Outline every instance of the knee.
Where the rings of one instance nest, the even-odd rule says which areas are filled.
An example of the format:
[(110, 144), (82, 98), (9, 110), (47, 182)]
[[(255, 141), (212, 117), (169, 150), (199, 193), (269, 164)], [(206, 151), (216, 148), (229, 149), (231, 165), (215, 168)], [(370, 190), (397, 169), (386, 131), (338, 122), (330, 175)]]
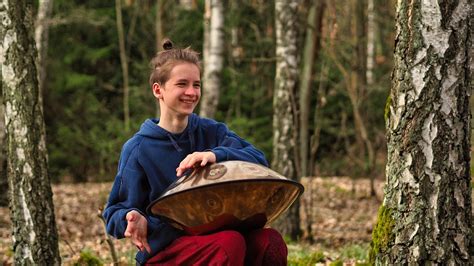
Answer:
[(286, 257), (288, 252), (287, 251), (287, 247), (285, 242), (283, 238), (279, 232), (275, 230), (270, 228), (267, 228), (262, 230), (266, 231), (265, 232), (265, 236), (268, 240), (270, 248), (271, 247), (273, 247), (273, 249), (277, 249), (281, 251), (285, 256)]
[(283, 238), (279, 232), (270, 228), (266, 228), (261, 230), (258, 234), (259, 241), (256, 243), (266, 243), (266, 246), (263, 259), (264, 265), (286, 265), (288, 250), (285, 242)]
[(245, 239), (238, 231), (226, 230), (228, 231), (223, 231), (216, 233), (216, 237), (215, 244), (218, 244), (225, 252), (231, 261), (238, 261), (243, 260), (245, 256), (246, 250), (246, 244)]
[(261, 243), (262, 245), (269, 246), (278, 246), (286, 248), (286, 244), (283, 238), (279, 232), (271, 228), (264, 228), (255, 231), (251, 233), (250, 239), (252, 239), (254, 243)]

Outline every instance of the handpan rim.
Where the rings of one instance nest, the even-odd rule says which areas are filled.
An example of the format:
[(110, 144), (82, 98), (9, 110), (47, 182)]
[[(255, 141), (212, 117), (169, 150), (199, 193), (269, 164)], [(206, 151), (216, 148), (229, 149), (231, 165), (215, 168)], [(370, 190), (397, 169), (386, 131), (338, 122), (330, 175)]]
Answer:
[(188, 193), (191, 191), (212, 187), (217, 187), (226, 185), (234, 183), (239, 183), (243, 184), (248, 183), (286, 183), (297, 187), (298, 192), (294, 199), (297, 199), (304, 191), (304, 186), (298, 182), (289, 179), (269, 178), (258, 178), (254, 179), (242, 179), (222, 181), (217, 183), (210, 183), (188, 188), (186, 189), (169, 194), (164, 193), (164, 194), (150, 203), (145, 211), (150, 215), (155, 216), (161, 216), (158, 214), (154, 214), (152, 211), (153, 206), (160, 202), (165, 200), (173, 196), (179, 195), (184, 193)]

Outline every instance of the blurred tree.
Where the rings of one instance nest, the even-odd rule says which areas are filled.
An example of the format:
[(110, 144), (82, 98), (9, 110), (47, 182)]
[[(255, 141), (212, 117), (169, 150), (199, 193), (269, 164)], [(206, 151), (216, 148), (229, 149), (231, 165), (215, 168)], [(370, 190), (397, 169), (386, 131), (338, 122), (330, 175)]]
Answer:
[[(39, 85), (38, 94), (38, 105), (44, 115), (43, 108), (43, 98), (45, 87), (45, 82), (47, 74), (47, 53), (48, 47), (49, 31), (50, 19), (52, 10), (53, 0), (40, 0), (38, 10), (35, 26), (35, 42), (37, 49), (38, 54), (37, 59), (38, 87)], [(42, 119), (41, 134), (40, 133), (41, 139), (39, 147), (46, 156), (46, 160), (48, 160), (48, 156), (46, 144), (46, 127), (44, 123), (44, 119)]]
[(5, 115), (4, 104), (2, 94), (2, 86), (0, 86), (0, 206), (4, 207), (8, 205), (8, 185), (6, 167), (7, 167), (6, 146), (6, 137), (5, 118), (4, 113)]
[(311, 104), (313, 96), (313, 90), (315, 83), (313, 78), (315, 74), (315, 65), (319, 55), (321, 46), (322, 21), (325, 8), (325, 0), (314, 0), (310, 2), (310, 9), (308, 17), (308, 25), (306, 31), (304, 54), (302, 64), (302, 71), (299, 92), (299, 101), (300, 137), (299, 141), (300, 149), (301, 177), (304, 177), (308, 175), (309, 171), (308, 165), (310, 145), (309, 132)]
[[(311, 141), (309, 135), (311, 104), (313, 96), (313, 90), (317, 93), (319, 91), (314, 89), (316, 84), (314, 78), (315, 74), (315, 68), (321, 49), (321, 45), (322, 25), (325, 7), (325, 0), (314, 0), (310, 2), (308, 19), (305, 40), (304, 52), (302, 66), (301, 83), (299, 90), (299, 106), (300, 132), (299, 136), (301, 173), (301, 178), (308, 176), (310, 172), (309, 165), (312, 165), (309, 159), (314, 159), (310, 154), (311, 149), (315, 149), (316, 144), (315, 140)], [(304, 238), (311, 242), (313, 241), (312, 224), (314, 220), (311, 219), (312, 215), (308, 215), (304, 221), (305, 233)], [(312, 202), (310, 201), (305, 204), (306, 208), (306, 213), (313, 213)], [(314, 122), (319, 124), (319, 120)]]
[(395, 51), (395, 64), (392, 79), (392, 88), (386, 111), (386, 121), (388, 145), (388, 159), (386, 171), (387, 181), (385, 196), (373, 234), (371, 257), (377, 265), (469, 265), (473, 263), (472, 201), (471, 197), (469, 100), (472, 78), (472, 33), (470, 22), (474, 16), (472, 2), (466, 0), (462, 1), (440, 3), (429, 1), (399, 1), (397, 5), (397, 33)]
[(366, 75), (367, 85), (368, 89), (372, 89), (374, 81), (373, 73), (374, 63), (375, 39), (376, 26), (375, 19), (375, 15), (374, 0), (367, 0), (367, 56)]
[[(273, 151), (272, 168), (289, 179), (298, 180), (299, 175), (298, 166), (297, 138), (298, 126), (296, 108), (296, 93), (298, 84), (299, 72), (299, 50), (297, 45), (298, 37), (298, 8), (301, 1), (295, 0), (290, 1), (282, 0), (275, 0), (276, 49), (276, 68), (275, 85), (273, 103)], [(283, 235), (288, 235), (294, 240), (300, 235), (299, 202), (297, 201), (292, 207), (277, 220), (274, 224)]]
[[(158, 53), (162, 48), (162, 43), (165, 35), (163, 22), (164, 0), (157, 0), (156, 3), (155, 27), (156, 41), (156, 48), (155, 52)], [(160, 110), (159, 101), (155, 99), (156, 110), (155, 115), (156, 117), (160, 117)]]
[[(374, 179), (372, 172), (374, 167), (375, 157), (373, 145), (371, 141), (367, 125), (367, 117), (363, 111), (367, 102), (366, 73), (365, 69), (366, 51), (364, 8), (360, 1), (355, 0), (351, 0), (349, 7), (346, 7), (355, 15), (350, 16), (349, 27), (350, 40), (346, 40), (352, 49), (349, 51), (342, 51), (338, 53), (335, 48), (336, 40), (340, 34), (338, 27), (337, 20), (334, 21), (333, 31), (330, 38), (332, 47), (328, 51), (332, 60), (342, 74), (345, 85), (345, 89), (349, 98), (352, 109), (352, 115), (354, 120), (356, 145), (347, 145), (346, 149), (351, 161), (357, 164), (359, 168), (363, 170), (364, 175)], [(375, 197), (375, 190), (374, 183), (371, 181), (371, 195)], [(350, 175), (355, 178), (357, 174), (362, 174), (355, 171)]]
[(204, 32), (204, 38), (208, 37), (210, 39), (204, 41), (204, 70), (202, 84), (202, 97), (200, 105), (200, 116), (214, 118), (219, 100), (219, 91), (221, 88), (221, 75), (223, 67), (224, 45), (224, 6), (222, 1), (218, 0), (206, 0), (206, 7), (205, 16), (206, 18), (205, 23), (209, 23), (208, 29), (209, 33)]
[(48, 46), (50, 18), (52, 12), (53, 0), (40, 0), (38, 10), (35, 26), (35, 41), (38, 53), (38, 76), (40, 99), (39, 97), (41, 109), (43, 105), (43, 96), (44, 86), (46, 77), (46, 73), (47, 65), (46, 67)]
[(47, 161), (46, 150), (41, 147), (44, 122), (42, 109), (39, 105), (39, 92), (36, 65), (36, 53), (33, 36), (34, 30), (31, 18), (32, 10), (32, 5), (22, 1), (2, 1), (0, 5), (0, 54), (2, 87), (5, 106), (5, 119), (7, 139), (8, 180), (10, 191), (10, 199), (13, 240), (14, 260), (16, 265), (60, 265), (58, 242), (50, 182), (47, 167)]
[(122, 76), (123, 84), (122, 82), (123, 94), (123, 102), (124, 124), (124, 128), (125, 132), (129, 132), (130, 128), (129, 91), (129, 75), (127, 53), (125, 47), (125, 38), (123, 22), (122, 17), (122, 9), (121, 0), (116, 0), (115, 3), (116, 18), (116, 22), (118, 38), (120, 55), (120, 59), (122, 72)]

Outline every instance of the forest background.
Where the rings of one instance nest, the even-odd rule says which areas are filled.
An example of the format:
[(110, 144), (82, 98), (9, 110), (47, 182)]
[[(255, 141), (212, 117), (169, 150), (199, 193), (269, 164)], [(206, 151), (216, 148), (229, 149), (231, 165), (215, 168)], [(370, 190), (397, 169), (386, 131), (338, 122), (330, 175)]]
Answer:
[[(206, 22), (206, 9), (204, 1), (167, 1), (131, 0), (121, 1), (118, 9), (115, 1), (76, 1), (54, 0), (49, 21), (49, 37), (45, 69), (46, 77), (43, 86), (43, 96), (50, 178), (55, 183), (68, 183), (112, 181), (115, 176), (118, 158), (122, 145), (139, 127), (146, 118), (158, 115), (157, 105), (148, 84), (150, 70), (149, 61), (158, 50), (164, 37), (168, 37), (179, 47), (189, 46), (205, 55), (204, 34)], [(348, 176), (352, 178), (375, 178), (383, 181), (386, 156), (385, 125), (384, 118), (387, 97), (390, 91), (395, 27), (395, 0), (308, 1), (304, 0), (298, 8), (297, 45), (301, 74), (293, 96), (295, 102), (293, 107), (301, 114), (302, 110), (296, 105), (303, 97), (300, 89), (307, 80), (311, 92), (308, 99), (311, 111), (307, 113), (308, 147), (308, 166), (304, 176)], [(231, 129), (264, 151), (268, 160), (272, 161), (272, 128), (276, 64), (275, 11), (273, 1), (253, 0), (224, 1), (223, 24), (223, 68), (220, 73), (219, 101), (214, 118), (227, 124)], [(311, 58), (305, 54), (310, 30), (316, 37), (316, 53)], [(304, 71), (311, 64), (310, 76), (303, 76)], [(122, 22), (117, 21), (117, 9), (121, 12)], [(317, 14), (309, 14), (316, 2)], [(1, 171), (1, 180), (5, 180), (5, 171)], [(125, 90), (128, 98), (124, 102)], [(299, 127), (305, 123), (294, 123)], [(120, 40), (121, 30), (124, 38)]]
[[(167, 36), (179, 47), (190, 46), (203, 54), (204, 1), (193, 1), (187, 6), (175, 1), (125, 1), (122, 10), (126, 55), (128, 59), (128, 75), (130, 122), (127, 131), (124, 119), (123, 91), (124, 87), (114, 1), (67, 1), (55, 0), (51, 18), (44, 90), (44, 107), (50, 175), (54, 182), (110, 181), (114, 178), (121, 147), (147, 117), (155, 117), (157, 106), (148, 84), (150, 69), (149, 62), (157, 51), (157, 27), (161, 27), (162, 36)], [(270, 1), (225, 1), (224, 48), (224, 63), (221, 76), (220, 97), (215, 119), (227, 123), (231, 129), (263, 150), (268, 160), (272, 160), (272, 107), (275, 70), (275, 49), (274, 4)], [(341, 67), (347, 71), (355, 67), (365, 70), (365, 65), (354, 66), (358, 42), (366, 43), (366, 27), (360, 32), (354, 32), (351, 17), (356, 15), (347, 1), (327, 1), (320, 33), (322, 37), (320, 50), (311, 79), (311, 110), (308, 122), (310, 134), (316, 137), (318, 144), (314, 167), (309, 175), (336, 175), (365, 176), (362, 165), (356, 163), (356, 135), (352, 107)], [(367, 120), (366, 128), (378, 158), (374, 175), (382, 179), (386, 151), (384, 131), (384, 109), (390, 86), (394, 32), (394, 1), (375, 1), (376, 26), (374, 30), (373, 81), (359, 92), (360, 111)], [(310, 0), (300, 6), (298, 45), (302, 58)], [(161, 25), (157, 25), (157, 6), (162, 8)], [(362, 8), (367, 7), (363, 1), (354, 1)]]

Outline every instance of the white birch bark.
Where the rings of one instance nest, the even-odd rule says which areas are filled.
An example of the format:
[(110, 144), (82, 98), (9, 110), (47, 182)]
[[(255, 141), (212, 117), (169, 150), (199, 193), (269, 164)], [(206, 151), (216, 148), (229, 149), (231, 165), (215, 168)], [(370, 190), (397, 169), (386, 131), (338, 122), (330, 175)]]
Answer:
[[(224, 24), (223, 1), (217, 0), (206, 0), (206, 6), (210, 7), (209, 34), (207, 35), (205, 29), (204, 43), (205, 41), (204, 50), (204, 69), (202, 94), (203, 92), (200, 108), (200, 116), (204, 117), (213, 118), (217, 110), (218, 103), (221, 84), (221, 73), (223, 68), (224, 36), (224, 32), (223, 30)], [(206, 24), (206, 17), (208, 14), (206, 10), (205, 19)]]
[[(273, 149), (272, 168), (288, 178), (297, 180), (295, 156), (296, 158), (295, 146), (297, 145), (295, 135), (299, 129), (295, 128), (296, 115), (295, 110), (296, 104), (295, 95), (297, 83), (299, 76), (299, 50), (297, 46), (298, 28), (297, 22), (298, 14), (297, 12), (300, 1), (296, 0), (276, 0), (275, 5), (276, 47), (276, 67), (275, 86), (273, 100)], [(283, 235), (288, 235), (295, 239), (300, 234), (299, 221), (298, 203), (296, 203), (283, 215), (277, 221), (276, 226)]]
[(50, 182), (47, 169), (46, 149), (41, 148), (41, 134), (44, 130), (44, 125), (42, 109), (39, 105), (37, 72), (35, 64), (36, 54), (33, 35), (34, 28), (30, 17), (32, 5), (24, 2), (12, 1), (1, 1), (0, 6), (0, 62), (2, 89), (5, 106), (5, 118), (7, 141), (8, 174), (14, 257), (15, 265), (60, 265), (60, 260), (56, 227)]
[(473, 16), (472, 3), (467, 0), (462, 0), (441, 6), (437, 1), (419, 0), (421, 1), (399, 1), (397, 7), (397, 25), (394, 67), (387, 125), (388, 149), (388, 160), (386, 169), (387, 181), (384, 200), (377, 225), (374, 231), (372, 254), (377, 264), (405, 265), (473, 265), (473, 250), (471, 202), (469, 97), (471, 92), (472, 72), (472, 31), (469, 26), (469, 21)]

